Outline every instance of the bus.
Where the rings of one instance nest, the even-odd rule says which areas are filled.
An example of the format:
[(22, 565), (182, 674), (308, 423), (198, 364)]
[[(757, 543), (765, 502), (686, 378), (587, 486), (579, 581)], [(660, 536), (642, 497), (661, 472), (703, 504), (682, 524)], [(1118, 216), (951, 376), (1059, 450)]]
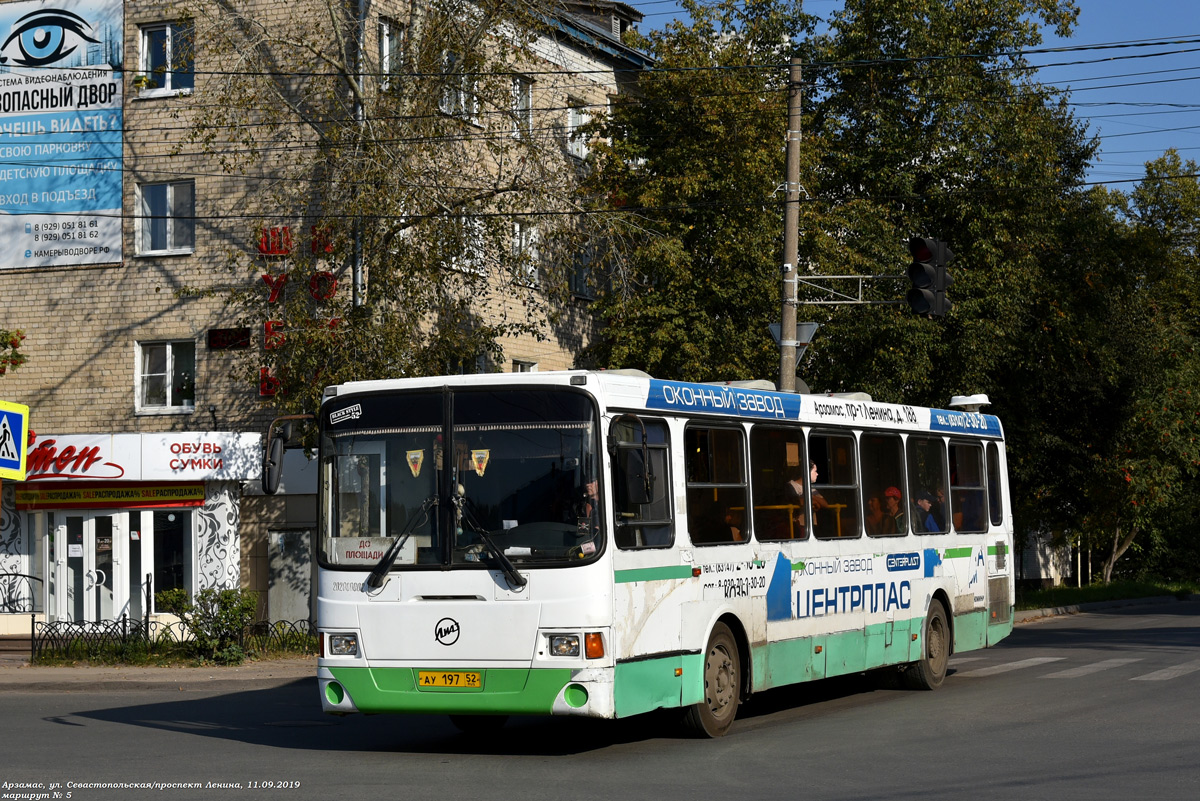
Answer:
[[(1011, 632), (1013, 623), (1012, 519), (1001, 421), (972, 407), (941, 410), (873, 401), (865, 394), (825, 395), (776, 392), (768, 382), (707, 384), (660, 380), (632, 370), (574, 371), (434, 377), (356, 382), (327, 388), (319, 413), (319, 523), (315, 539), (319, 695), (325, 713), (441, 713), (466, 732), (495, 729), (511, 715), (568, 715), (618, 719), (662, 709), (677, 709), (684, 724), (700, 736), (723, 736), (747, 697), (770, 688), (883, 668), (914, 689), (935, 689), (944, 681), (950, 654), (991, 646)], [(284, 440), (268, 431), (267, 474), (273, 474)]]

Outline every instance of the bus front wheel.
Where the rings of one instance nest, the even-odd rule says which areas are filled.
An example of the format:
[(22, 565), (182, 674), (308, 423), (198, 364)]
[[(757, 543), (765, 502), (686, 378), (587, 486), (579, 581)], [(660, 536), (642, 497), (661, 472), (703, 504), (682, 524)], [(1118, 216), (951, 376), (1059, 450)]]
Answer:
[(685, 725), (696, 734), (709, 737), (718, 737), (727, 733), (735, 718), (740, 699), (741, 687), (741, 666), (737, 643), (732, 633), (724, 623), (717, 623), (711, 634), (705, 651), (703, 667), (704, 699), (686, 710), (684, 718)]
[(939, 688), (946, 676), (950, 649), (949, 629), (944, 608), (940, 602), (935, 600), (931, 603), (924, 627), (923, 657), (918, 661), (911, 664), (903, 673), (903, 679), (906, 687), (919, 690), (933, 690)]

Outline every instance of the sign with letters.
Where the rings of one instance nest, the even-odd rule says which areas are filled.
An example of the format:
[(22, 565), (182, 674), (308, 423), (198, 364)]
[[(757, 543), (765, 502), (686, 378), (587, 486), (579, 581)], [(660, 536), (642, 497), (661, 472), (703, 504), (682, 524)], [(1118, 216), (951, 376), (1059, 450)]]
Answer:
[(6, 253), (0, 268), (13, 268), (112, 263), (122, 261), (121, 240), (124, 15), (122, 0), (30, 0), (0, 4), (0, 252)]

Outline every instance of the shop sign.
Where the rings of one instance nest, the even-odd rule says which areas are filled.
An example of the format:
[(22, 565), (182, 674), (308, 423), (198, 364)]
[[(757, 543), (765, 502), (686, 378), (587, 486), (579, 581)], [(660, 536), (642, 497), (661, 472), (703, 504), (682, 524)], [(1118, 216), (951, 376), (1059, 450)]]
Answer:
[(16, 489), (15, 501), (17, 509), (58, 509), (147, 508), (200, 506), (204, 504), (205, 491), (203, 482), (174, 485), (121, 482), (94, 484), (55, 482), (43, 484), (27, 484)]
[(247, 480), (260, 478), (262, 456), (261, 435), (255, 433), (187, 432), (179, 433), (142, 434), (141, 477), (145, 480)]
[(156, 481), (254, 480), (259, 477), (261, 469), (261, 434), (220, 432), (174, 432), (157, 434), (71, 435), (36, 435), (27, 455), (27, 481), (99, 480)]

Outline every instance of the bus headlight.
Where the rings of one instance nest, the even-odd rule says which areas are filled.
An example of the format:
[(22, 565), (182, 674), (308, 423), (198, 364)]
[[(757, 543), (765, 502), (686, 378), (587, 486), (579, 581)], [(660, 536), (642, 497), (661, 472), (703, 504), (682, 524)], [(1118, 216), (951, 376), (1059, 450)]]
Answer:
[(329, 647), (328, 654), (332, 656), (358, 656), (358, 649), (357, 634), (350, 634), (332, 634), (328, 635), (328, 643)]
[(580, 654), (580, 637), (576, 634), (557, 634), (555, 635), (550, 635), (550, 652), (552, 656), (569, 657), (578, 657)]

